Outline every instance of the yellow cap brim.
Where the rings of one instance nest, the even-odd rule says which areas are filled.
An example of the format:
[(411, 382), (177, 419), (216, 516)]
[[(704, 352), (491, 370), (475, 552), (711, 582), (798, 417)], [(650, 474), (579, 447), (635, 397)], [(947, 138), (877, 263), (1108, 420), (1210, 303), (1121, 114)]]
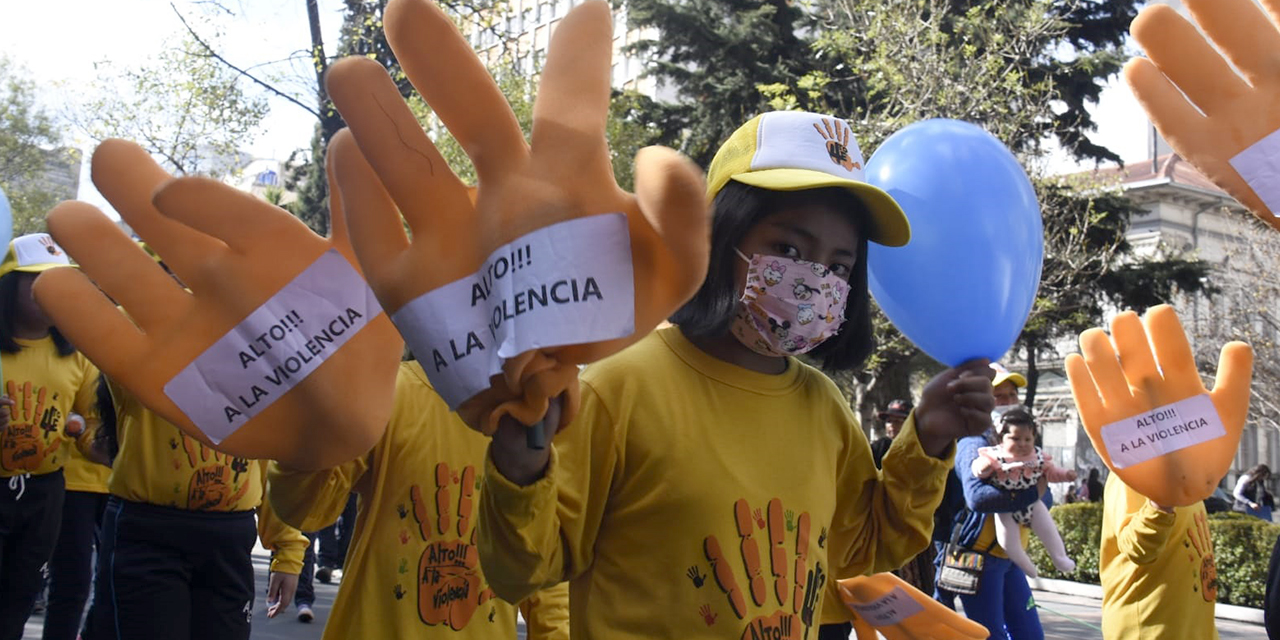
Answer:
[(1004, 373), (997, 373), (995, 378), (993, 379), (992, 386), (995, 387), (1006, 382), (1012, 382), (1016, 387), (1021, 388), (1026, 387), (1027, 381), (1023, 375), (1013, 372), (1008, 372)]
[(897, 247), (906, 245), (911, 238), (910, 226), (906, 216), (898, 203), (886, 192), (868, 183), (840, 178), (818, 171), (789, 168), (759, 170), (732, 175), (730, 179), (747, 185), (775, 191), (794, 191), (830, 187), (843, 187), (853, 192), (867, 207), (871, 215), (873, 227), (868, 239), (884, 246)]
[(20, 267), (9, 265), (0, 266), (0, 278), (9, 273), (15, 272), (36, 273), (40, 273), (54, 268), (65, 267), (74, 267), (74, 265), (61, 263), (46, 263)]

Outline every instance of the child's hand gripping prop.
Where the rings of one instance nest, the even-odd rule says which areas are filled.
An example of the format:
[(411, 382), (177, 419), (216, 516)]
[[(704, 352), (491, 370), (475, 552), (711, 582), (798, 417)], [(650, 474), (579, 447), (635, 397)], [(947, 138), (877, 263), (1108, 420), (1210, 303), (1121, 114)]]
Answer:
[(172, 277), (96, 208), (81, 202), (62, 202), (48, 216), (49, 231), (82, 268), (45, 271), (35, 284), (35, 297), (57, 325), (105, 374), (136, 395), (143, 404), (196, 439), (236, 456), (277, 460), (300, 470), (327, 468), (363, 454), (378, 440), (389, 416), (402, 341), (357, 270), (346, 236), (341, 199), (331, 191), (332, 239), (321, 238), (290, 214), (249, 194), (207, 178), (170, 178), (137, 144), (109, 139), (92, 156), (92, 181), (126, 221), (172, 270)]
[[(577, 409), (577, 365), (602, 358), (640, 339), (694, 294), (705, 275), (709, 250), (709, 220), (702, 174), (689, 160), (668, 148), (646, 148), (636, 156), (636, 196), (621, 190), (613, 177), (605, 130), (610, 94), (612, 24), (608, 4), (589, 1), (573, 9), (560, 23), (551, 42), (534, 108), (531, 143), (527, 143), (504, 96), (448, 16), (428, 0), (391, 0), (384, 17), (388, 39), (409, 79), (476, 165), (479, 190), (468, 189), (451, 170), (406, 105), (385, 70), (374, 60), (350, 57), (333, 65), (326, 83), (352, 134), (336, 136), (329, 149), (337, 158), (339, 186), (349, 209), (352, 242), (370, 283), (442, 397), (472, 427), (491, 435), (504, 415), (537, 428), (553, 398), (566, 398), (557, 429), (568, 424)], [(413, 234), (407, 239), (397, 208)]]
[(842, 601), (856, 613), (855, 627), (859, 627), (858, 637), (875, 637), (875, 632), (865, 633), (863, 627), (871, 627), (889, 640), (980, 640), (989, 637), (989, 632), (981, 625), (948, 608), (890, 572), (839, 580), (838, 587)]
[(1131, 32), (1149, 57), (1130, 60), (1124, 70), (1125, 79), (1159, 131), (1175, 151), (1268, 224), (1280, 229), (1280, 114), (1280, 33), (1275, 25), (1280, 18), (1280, 0), (1261, 0), (1271, 18), (1250, 0), (1184, 0), (1197, 23), (1226, 56), (1225, 60), (1186, 19), (1168, 6), (1157, 4), (1146, 7), (1132, 23)]
[(1065, 363), (1072, 390), (1086, 433), (1103, 461), (1126, 485), (1160, 505), (1168, 507), (1192, 505), (1208, 497), (1231, 466), (1248, 411), (1253, 353), (1249, 345), (1239, 342), (1228, 343), (1222, 349), (1213, 392), (1207, 391), (1196, 368), (1191, 349), (1173, 307), (1162, 305), (1150, 309), (1142, 321), (1132, 310), (1121, 314), (1112, 321), (1110, 339), (1100, 328), (1090, 329), (1080, 335), (1081, 353), (1069, 355)]

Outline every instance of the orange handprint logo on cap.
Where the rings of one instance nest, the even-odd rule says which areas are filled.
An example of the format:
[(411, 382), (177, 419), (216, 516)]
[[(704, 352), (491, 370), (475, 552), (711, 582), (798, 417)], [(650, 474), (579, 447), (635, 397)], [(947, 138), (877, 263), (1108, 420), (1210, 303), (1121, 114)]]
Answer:
[[(474, 511), (475, 468), (467, 465), (457, 474), (446, 462), (436, 465), (434, 505), (430, 504), (418, 485), (411, 486), (410, 496), (421, 539), (428, 544), (420, 557), (418, 581), (418, 603), (420, 620), (431, 626), (446, 624), (454, 630), (463, 630), (480, 606), (494, 597), (493, 591), (487, 588), (479, 572), (478, 553), (474, 545)], [(458, 492), (455, 504), (454, 489)]]
[(57, 452), (63, 443), (59, 431), (61, 420), (60, 412), (54, 407), (46, 408), (47, 388), (34, 389), (30, 381), (18, 385), (10, 379), (6, 384), (7, 395), (16, 403), (11, 410), (11, 422), (0, 438), (0, 465), (7, 471), (31, 472), (37, 470), (48, 456)]
[(847, 124), (840, 120), (834, 120), (823, 118), (821, 127), (815, 122), (813, 126), (826, 142), (826, 148), (832, 162), (849, 171), (862, 168), (861, 163), (853, 159), (849, 152), (849, 145), (851, 134), (851, 130)]
[[(788, 525), (781, 501), (776, 498), (769, 501), (762, 519), (755, 514), (744, 498), (734, 503), (735, 523), (739, 540), (737, 558), (731, 558), (716, 536), (710, 535), (704, 539), (703, 550), (711, 565), (711, 575), (728, 600), (732, 613), (740, 620), (747, 619), (750, 608), (779, 607), (772, 615), (756, 615), (744, 630), (743, 637), (802, 638), (805, 630), (814, 623), (814, 613), (821, 596), (825, 575), (820, 565), (809, 566), (810, 520), (808, 512), (800, 512)], [(746, 582), (739, 582), (735, 569), (739, 559), (745, 572)], [(764, 555), (768, 560), (768, 580), (762, 560)], [(766, 553), (762, 555), (760, 544), (766, 545)]]

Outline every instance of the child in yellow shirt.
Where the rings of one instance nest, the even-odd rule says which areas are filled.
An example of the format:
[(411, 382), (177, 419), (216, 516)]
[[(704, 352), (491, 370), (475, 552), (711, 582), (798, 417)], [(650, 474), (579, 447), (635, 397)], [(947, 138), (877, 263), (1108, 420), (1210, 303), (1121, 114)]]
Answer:
[[(307, 531), (336, 520), (353, 489), (358, 496), (356, 523), (344, 567), (343, 580), (324, 630), (325, 639), (366, 638), (448, 638), (452, 640), (514, 640), (517, 636), (517, 608), (493, 595), (479, 564), (475, 543), (481, 468), (488, 439), (463, 424), (435, 392), (418, 362), (403, 362), (397, 379), (394, 408), (384, 436), (368, 454), (327, 471), (299, 472), (272, 462), (268, 497), (283, 519)], [(530, 596), (521, 604), (530, 640), (560, 640), (568, 638), (568, 589), (563, 585)]]
[[(709, 271), (700, 291), (670, 319), (676, 325), (659, 329), (624, 351), (585, 369), (579, 415), (545, 451), (527, 448), (523, 426), (506, 422), (494, 436), (480, 500), (480, 553), (494, 590), (501, 598), (516, 599), (546, 585), (570, 580), (572, 633), (579, 638), (666, 638), (814, 637), (823, 615), (823, 592), (834, 579), (896, 568), (927, 546), (956, 437), (989, 429), (993, 400), (987, 361), (972, 362), (934, 378), (877, 469), (848, 401), (830, 379), (793, 356), (808, 352), (830, 370), (857, 368), (873, 348), (866, 266), (868, 241), (898, 247), (910, 238), (906, 217), (889, 195), (862, 181), (862, 158), (843, 120), (815, 114), (779, 111), (754, 118), (734, 133), (712, 162), (707, 180), (714, 207)], [(559, 422), (555, 406), (545, 420)]]

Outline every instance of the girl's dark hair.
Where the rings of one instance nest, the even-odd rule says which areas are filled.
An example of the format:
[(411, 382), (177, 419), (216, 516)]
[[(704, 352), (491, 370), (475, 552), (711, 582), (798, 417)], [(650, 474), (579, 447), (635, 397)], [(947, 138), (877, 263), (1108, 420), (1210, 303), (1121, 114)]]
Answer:
[(1033, 417), (1029, 411), (1022, 407), (1018, 407), (1008, 411), (1002, 415), (996, 430), (997, 435), (1002, 438), (1015, 426), (1025, 427), (1031, 429), (1034, 437), (1038, 432), (1038, 427)]
[[(14, 328), (17, 320), (18, 294), (18, 282), (25, 273), (14, 271), (0, 277), (0, 352), (14, 354), (20, 351), (21, 347), (14, 338)], [(54, 327), (50, 327), (50, 335), (60, 356), (69, 356), (75, 352), (74, 346)]]
[(94, 447), (105, 453), (112, 464), (119, 451), (118, 428), (117, 417), (112, 396), (109, 389), (108, 380), (105, 375), (100, 375), (96, 392), (96, 405), (102, 422), (96, 433)]
[(1260, 474), (1271, 475), (1271, 471), (1268, 465), (1264, 464), (1258, 464), (1246, 471), (1245, 474), (1256, 480)]
[(836, 187), (791, 191), (772, 191), (731, 181), (714, 198), (709, 267), (706, 278), (695, 295), (668, 319), (690, 337), (719, 336), (729, 332), (741, 293), (734, 282), (735, 267), (739, 258), (734, 251), (751, 228), (767, 216), (789, 205), (824, 204), (849, 213), (857, 228), (860, 240), (856, 260), (849, 279), (850, 289), (844, 313), (845, 321), (838, 333), (810, 352), (811, 357), (820, 361), (824, 369), (836, 371), (859, 367), (874, 349), (867, 278), (867, 238), (870, 214), (862, 201), (846, 189)]

